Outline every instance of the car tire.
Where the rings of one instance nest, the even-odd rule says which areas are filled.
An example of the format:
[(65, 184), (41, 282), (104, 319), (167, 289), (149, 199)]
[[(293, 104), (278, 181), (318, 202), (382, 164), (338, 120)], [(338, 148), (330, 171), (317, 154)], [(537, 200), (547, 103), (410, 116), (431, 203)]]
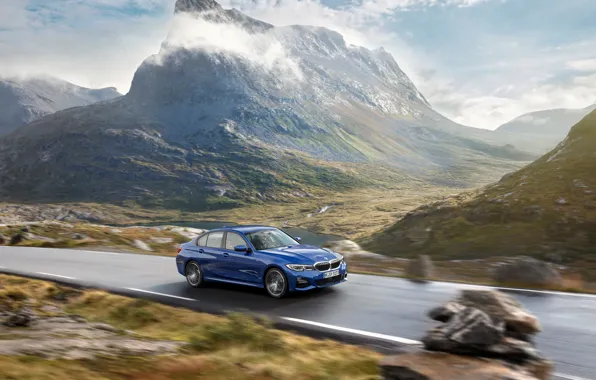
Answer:
[(278, 299), (284, 297), (288, 292), (289, 286), (287, 278), (281, 269), (277, 268), (271, 268), (266, 272), (264, 280), (265, 289), (270, 297)]
[(185, 276), (187, 281), (190, 286), (194, 288), (198, 288), (202, 286), (204, 282), (203, 273), (201, 268), (199, 264), (195, 261), (191, 261), (186, 264), (185, 270)]

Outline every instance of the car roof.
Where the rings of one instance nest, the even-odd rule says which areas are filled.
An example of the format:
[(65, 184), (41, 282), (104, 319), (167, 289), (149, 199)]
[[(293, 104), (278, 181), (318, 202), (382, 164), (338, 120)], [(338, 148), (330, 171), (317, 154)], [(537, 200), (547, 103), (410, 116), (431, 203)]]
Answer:
[(221, 228), (213, 229), (206, 232), (223, 231), (234, 231), (242, 233), (249, 233), (256, 232), (262, 230), (273, 229), (277, 229), (276, 227), (260, 225), (235, 225), (231, 226), (226, 226)]

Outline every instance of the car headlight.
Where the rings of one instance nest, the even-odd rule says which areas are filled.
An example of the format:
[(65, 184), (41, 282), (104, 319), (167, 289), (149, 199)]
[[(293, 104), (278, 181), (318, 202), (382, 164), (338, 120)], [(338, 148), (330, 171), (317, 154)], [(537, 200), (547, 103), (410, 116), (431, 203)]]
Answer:
[(293, 264), (287, 264), (286, 267), (293, 271), (303, 271), (314, 270), (314, 266), (312, 265)]

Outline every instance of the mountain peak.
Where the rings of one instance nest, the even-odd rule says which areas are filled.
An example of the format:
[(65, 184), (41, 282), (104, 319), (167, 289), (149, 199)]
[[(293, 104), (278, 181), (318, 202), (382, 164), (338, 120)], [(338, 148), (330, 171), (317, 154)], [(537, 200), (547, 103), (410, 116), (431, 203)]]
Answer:
[(212, 0), (177, 0), (175, 6), (175, 13), (192, 12), (205, 12), (207, 11), (221, 9), (221, 7), (216, 1)]

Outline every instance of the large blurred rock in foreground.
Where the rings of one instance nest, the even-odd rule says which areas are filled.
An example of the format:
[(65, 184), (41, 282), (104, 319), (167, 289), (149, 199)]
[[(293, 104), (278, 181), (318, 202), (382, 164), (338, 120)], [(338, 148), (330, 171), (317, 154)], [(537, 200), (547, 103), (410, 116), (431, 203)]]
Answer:
[(522, 305), (515, 299), (502, 292), (490, 290), (463, 290), (456, 299), (436, 308), (432, 309), (428, 312), (428, 316), (432, 319), (441, 322), (447, 322), (453, 317), (467, 307), (478, 309), (489, 315), (493, 321), (501, 321), (505, 323), (505, 333), (528, 335), (534, 334), (541, 331), (540, 323), (536, 317), (524, 309)]
[(383, 378), (387, 380), (432, 380), (437, 379), (484, 380), (496, 379), (529, 380), (534, 379), (545, 380), (549, 378), (553, 366), (534, 346), (532, 336), (541, 331), (538, 319), (526, 310), (513, 298), (499, 291), (487, 290), (463, 290), (459, 296), (443, 305), (429, 311), (428, 316), (442, 324), (430, 330), (422, 340), (424, 348), (419, 351), (385, 358), (380, 364)]

